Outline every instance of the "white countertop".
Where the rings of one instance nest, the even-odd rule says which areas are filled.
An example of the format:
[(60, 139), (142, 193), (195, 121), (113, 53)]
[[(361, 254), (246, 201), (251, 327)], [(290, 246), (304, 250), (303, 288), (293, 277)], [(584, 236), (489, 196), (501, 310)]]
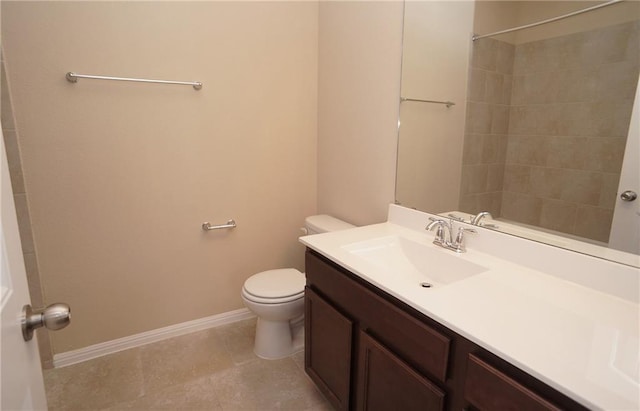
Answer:
[[(625, 294), (626, 289), (639, 286), (640, 270), (618, 264), (581, 255), (558, 249), (519, 239), (494, 236), (511, 236), (481, 230), (468, 245), (467, 253), (458, 254), (431, 244), (434, 234), (423, 231), (430, 214), (410, 210), (404, 211), (392, 204), (388, 222), (336, 232), (300, 237), (302, 243), (454, 331), (499, 356), (589, 408), (613, 410), (640, 410), (640, 374), (639, 343), (640, 313), (636, 290)], [(348, 251), (354, 243), (388, 236), (399, 236), (431, 247), (439, 252), (486, 267), (487, 271), (447, 284), (437, 284), (432, 288), (419, 287), (420, 276), (418, 272), (390, 272), (387, 267), (371, 263)], [(510, 258), (486, 252), (488, 241), (497, 244), (508, 240)], [(550, 273), (527, 264), (528, 259), (541, 261), (542, 266), (557, 258), (559, 268)], [(607, 284), (613, 282), (627, 282), (614, 285), (611, 293), (591, 288), (593, 284)], [(394, 218), (403, 213), (412, 213), (408, 218)], [(422, 221), (421, 227), (412, 227), (412, 221)]]

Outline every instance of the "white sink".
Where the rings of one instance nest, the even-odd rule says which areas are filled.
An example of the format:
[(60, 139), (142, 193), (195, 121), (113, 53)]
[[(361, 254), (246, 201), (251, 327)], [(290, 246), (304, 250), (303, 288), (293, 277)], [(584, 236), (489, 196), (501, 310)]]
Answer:
[(489, 268), (465, 260), (462, 256), (457, 254), (452, 251), (440, 248), (432, 244), (424, 244), (396, 235), (391, 235), (349, 244), (341, 247), (346, 251), (361, 258), (367, 262), (385, 270), (392, 276), (407, 276), (414, 277), (417, 282), (427, 282), (433, 286), (449, 284), (483, 272)]

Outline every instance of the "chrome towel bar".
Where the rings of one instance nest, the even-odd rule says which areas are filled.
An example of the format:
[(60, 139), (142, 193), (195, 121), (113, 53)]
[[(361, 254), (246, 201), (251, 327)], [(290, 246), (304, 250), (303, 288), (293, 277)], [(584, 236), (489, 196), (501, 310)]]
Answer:
[(205, 231), (215, 230), (222, 229), (232, 229), (236, 227), (237, 226), (236, 222), (232, 219), (228, 220), (226, 224), (214, 225), (208, 222), (204, 222), (202, 225), (202, 229)]
[(77, 82), (79, 78), (90, 79), (106, 80), (125, 81), (136, 82), (153, 83), (166, 84), (187, 85), (191, 85), (196, 90), (200, 90), (203, 86), (202, 82), (173, 81), (169, 80), (164, 80), (144, 79), (136, 78), (116, 77), (108, 76), (90, 75), (80, 74), (72, 72), (68, 72), (66, 75), (66, 79), (70, 82), (75, 83)]
[(433, 100), (415, 99), (403, 97), (401, 97), (401, 102), (409, 101), (410, 102), (416, 102), (429, 103), (446, 105), (447, 108), (449, 108), (454, 105), (455, 105), (455, 103), (450, 101), (437, 101)]

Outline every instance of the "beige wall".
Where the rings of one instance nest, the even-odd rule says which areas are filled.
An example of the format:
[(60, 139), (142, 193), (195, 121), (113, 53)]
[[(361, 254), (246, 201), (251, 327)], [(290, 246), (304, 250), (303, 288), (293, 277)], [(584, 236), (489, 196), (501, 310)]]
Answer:
[(395, 173), (400, 72), (400, 61), (402, 49), (402, 2), (320, 2), (319, 32), (318, 167), (318, 208), (320, 212), (331, 214), (358, 225), (369, 224), (386, 220), (388, 204), (394, 202)]
[[(305, 2), (275, 3), (168, 3), (2, 2), (3, 43), (16, 118), (26, 186), (45, 302), (67, 301), (73, 309), (73, 326), (52, 335), (54, 352), (62, 352), (164, 326), (241, 308), (240, 289), (244, 280), (255, 271), (282, 266), (303, 267), (302, 250), (296, 239), (305, 216), (316, 212), (316, 176), (318, 4)], [(80, 80), (76, 85), (65, 81), (65, 72), (203, 81), (201, 92), (186, 87)], [(219, 223), (235, 217), (238, 229), (206, 233), (199, 228), (204, 220)]]
[(402, 205), (432, 212), (443, 212), (457, 209), (459, 198), (466, 105), (467, 83), (474, 8), (474, 2), (425, 1), (421, 2), (407, 2), (404, 23), (402, 79), (402, 96), (406, 98), (455, 102), (449, 109), (445, 105), (404, 101), (401, 106), (401, 123), (399, 136), (396, 199)]

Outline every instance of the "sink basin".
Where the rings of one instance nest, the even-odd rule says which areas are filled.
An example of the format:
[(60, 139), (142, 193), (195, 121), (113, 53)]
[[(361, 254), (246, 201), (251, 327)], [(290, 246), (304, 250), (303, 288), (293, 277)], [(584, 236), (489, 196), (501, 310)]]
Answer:
[(346, 251), (361, 258), (367, 262), (385, 270), (391, 275), (415, 277), (417, 282), (429, 282), (432, 286), (445, 285), (461, 280), (488, 270), (488, 268), (465, 260), (459, 255), (447, 250), (438, 248), (431, 244), (423, 244), (400, 236), (393, 235), (349, 244), (341, 247)]

